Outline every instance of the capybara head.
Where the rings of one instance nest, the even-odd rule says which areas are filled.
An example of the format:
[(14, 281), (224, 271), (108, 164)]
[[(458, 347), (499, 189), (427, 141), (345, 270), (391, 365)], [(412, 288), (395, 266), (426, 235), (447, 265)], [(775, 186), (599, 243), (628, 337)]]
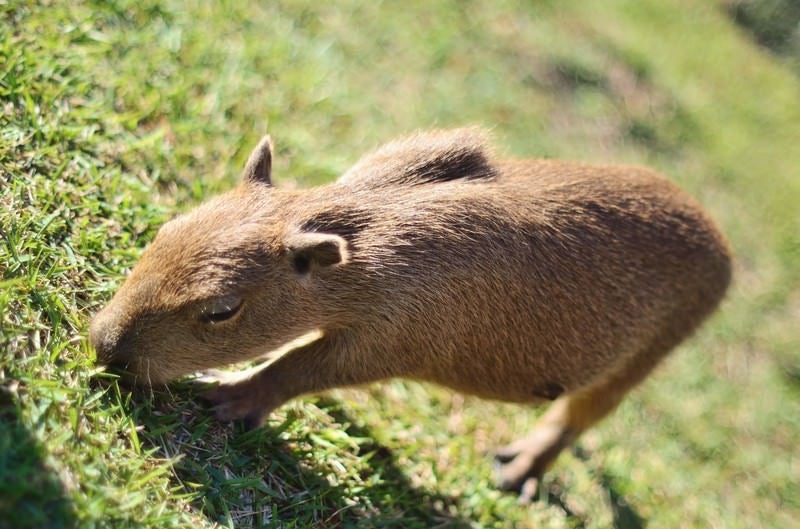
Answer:
[(347, 242), (337, 235), (306, 231), (289, 223), (284, 214), (287, 193), (271, 187), (271, 143), (267, 136), (249, 157), (240, 187), (164, 225), (113, 299), (92, 321), (89, 338), (97, 352), (98, 362), (122, 367), (144, 383), (162, 383), (191, 372), (256, 357), (318, 327), (312, 295), (317, 279), (347, 261)]

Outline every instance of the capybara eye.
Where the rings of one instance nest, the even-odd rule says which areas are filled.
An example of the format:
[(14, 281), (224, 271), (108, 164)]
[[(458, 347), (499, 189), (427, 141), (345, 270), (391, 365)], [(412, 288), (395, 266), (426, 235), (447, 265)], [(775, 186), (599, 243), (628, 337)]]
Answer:
[(242, 296), (234, 295), (228, 295), (206, 301), (201, 308), (201, 320), (207, 323), (219, 323), (228, 320), (237, 314), (242, 306), (243, 302)]

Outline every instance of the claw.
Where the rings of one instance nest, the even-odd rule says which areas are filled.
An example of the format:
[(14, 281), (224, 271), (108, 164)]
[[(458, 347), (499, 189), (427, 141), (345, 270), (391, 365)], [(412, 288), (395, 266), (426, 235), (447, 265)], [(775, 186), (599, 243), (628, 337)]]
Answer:
[(509, 491), (520, 491), (524, 483), (528, 478), (535, 477), (540, 477), (542, 470), (538, 467), (535, 455), (528, 452), (521, 452), (504, 462), (498, 460), (495, 465), (495, 477), (496, 485), (500, 490)]
[(540, 477), (531, 477), (524, 482), (520, 490), (518, 501), (520, 504), (525, 505), (530, 504), (537, 495), (539, 490), (540, 481)]

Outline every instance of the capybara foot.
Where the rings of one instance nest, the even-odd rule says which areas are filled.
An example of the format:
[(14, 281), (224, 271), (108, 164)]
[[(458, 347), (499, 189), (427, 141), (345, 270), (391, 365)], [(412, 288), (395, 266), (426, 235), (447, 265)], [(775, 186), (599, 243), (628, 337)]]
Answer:
[(214, 405), (213, 409), (217, 418), (222, 421), (228, 421), (243, 420), (246, 428), (251, 429), (261, 426), (270, 409), (263, 401), (261, 397), (261, 390), (258, 380), (252, 378), (242, 379), (238, 377), (222, 377), (217, 386), (213, 387), (202, 394), (203, 399)]
[(569, 445), (574, 437), (565, 428), (555, 425), (545, 424), (537, 426), (527, 437), (516, 441), (500, 449), (495, 455), (495, 477), (498, 488), (509, 491), (518, 491), (520, 503), (530, 503), (537, 494), (542, 476), (544, 472), (556, 458), (563, 448)]

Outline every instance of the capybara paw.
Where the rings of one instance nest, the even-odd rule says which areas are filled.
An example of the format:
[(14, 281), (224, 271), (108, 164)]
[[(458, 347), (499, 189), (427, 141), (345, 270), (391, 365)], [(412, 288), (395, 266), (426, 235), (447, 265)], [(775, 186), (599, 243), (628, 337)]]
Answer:
[(529, 503), (537, 496), (542, 476), (545, 471), (556, 458), (563, 448), (569, 444), (571, 437), (564, 429), (548, 426), (536, 427), (530, 435), (498, 450), (495, 455), (495, 479), (497, 487), (502, 490), (519, 492), (520, 503)]
[(222, 384), (205, 392), (202, 397), (213, 405), (213, 409), (217, 418), (222, 421), (229, 421), (242, 420), (248, 430), (261, 426), (268, 411), (259, 398), (258, 392), (254, 391), (251, 384), (243, 383), (236, 384)]
[(495, 480), (497, 488), (507, 491), (515, 491), (519, 493), (519, 502), (524, 503), (531, 502), (538, 492), (539, 485), (544, 469), (539, 469), (534, 457), (531, 453), (521, 452), (512, 458), (506, 453), (495, 455)]

